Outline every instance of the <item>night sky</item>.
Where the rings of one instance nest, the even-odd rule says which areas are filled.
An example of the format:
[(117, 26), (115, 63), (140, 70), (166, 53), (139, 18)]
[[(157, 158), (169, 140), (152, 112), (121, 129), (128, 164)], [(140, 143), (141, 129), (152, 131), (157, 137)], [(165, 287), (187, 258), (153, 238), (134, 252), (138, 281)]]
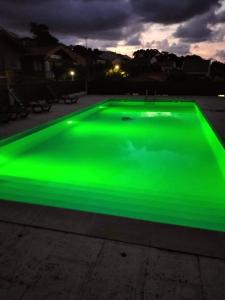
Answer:
[(131, 55), (136, 49), (143, 48), (158, 48), (159, 50), (170, 51), (179, 55), (191, 53), (197, 54), (207, 58), (214, 58), (225, 61), (225, 0), (112, 0), (38, 0), (34, 1), (28, 0), (0, 0), (0, 26), (24, 35), (28, 32), (30, 21), (47, 24), (53, 34), (66, 44), (84, 44), (87, 37), (89, 47), (98, 47), (102, 49), (107, 49)]

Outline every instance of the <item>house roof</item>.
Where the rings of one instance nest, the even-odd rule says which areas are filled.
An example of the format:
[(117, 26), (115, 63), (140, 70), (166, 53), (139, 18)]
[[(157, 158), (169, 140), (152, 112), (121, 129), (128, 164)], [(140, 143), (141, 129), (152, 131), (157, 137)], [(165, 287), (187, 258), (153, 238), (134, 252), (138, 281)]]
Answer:
[(13, 46), (21, 50), (23, 50), (24, 49), (19, 37), (15, 34), (11, 32), (4, 29), (5, 28), (0, 27), (0, 37), (2, 37), (6, 39), (11, 43), (13, 44)]
[(211, 62), (210, 60), (198, 59), (191, 59), (187, 58), (189, 59), (185, 59), (183, 65), (183, 70), (185, 73), (194, 74), (207, 74), (209, 71), (210, 66)]
[(72, 51), (66, 46), (62, 44), (57, 44), (59, 45), (45, 46), (35, 46), (28, 48), (27, 49), (27, 54), (26, 52), (24, 56), (27, 57), (38, 57), (46, 59), (57, 53), (58, 51), (62, 51), (68, 55), (74, 62), (78, 62), (79, 64), (84, 65), (86, 64), (85, 60), (86, 59), (78, 54), (77, 54)]
[(49, 57), (54, 54), (61, 50), (63, 51), (69, 56), (73, 59), (76, 60), (76, 55), (69, 49), (65, 46), (60, 44), (59, 45), (45, 46), (37, 46), (31, 47), (27, 49), (27, 53), (24, 55), (28, 56), (32, 56), (47, 57), (45, 58)]

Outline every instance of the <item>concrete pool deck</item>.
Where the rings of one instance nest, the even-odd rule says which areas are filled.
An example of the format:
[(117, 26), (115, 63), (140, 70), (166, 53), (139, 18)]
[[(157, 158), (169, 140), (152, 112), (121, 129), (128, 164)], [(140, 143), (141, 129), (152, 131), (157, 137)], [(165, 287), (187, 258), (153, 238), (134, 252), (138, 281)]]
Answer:
[[(2, 201), (0, 205), (0, 299), (7, 299), (225, 299), (225, 241), (224, 234), (174, 227), (171, 233), (171, 226), (151, 224), (144, 222), (95, 214), (81, 213), (66, 210)], [(0, 125), (0, 139), (25, 130), (87, 106), (109, 98), (133, 98), (129, 96), (89, 96), (82, 97), (78, 104), (68, 105), (59, 104), (54, 105), (50, 113), (30, 115), (27, 119)], [(195, 99), (222, 140), (225, 142), (225, 99), (209, 97), (169, 97), (171, 99)], [(148, 97), (149, 101), (168, 97), (154, 97)], [(134, 98), (143, 99), (142, 95)]]

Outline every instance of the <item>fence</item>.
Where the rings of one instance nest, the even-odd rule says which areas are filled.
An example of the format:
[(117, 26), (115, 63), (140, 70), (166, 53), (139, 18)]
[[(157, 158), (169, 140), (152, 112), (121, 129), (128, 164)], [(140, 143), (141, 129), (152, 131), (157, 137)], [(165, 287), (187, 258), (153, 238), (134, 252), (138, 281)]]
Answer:
[(145, 81), (119, 80), (99, 80), (89, 82), (88, 87), (88, 94), (130, 94), (137, 93), (141, 95), (145, 95), (147, 91), (148, 95), (164, 95), (162, 94), (171, 95), (191, 95), (214, 96), (220, 94), (225, 94), (225, 84), (221, 82), (215, 82), (209, 79), (199, 80), (201, 79), (190, 79), (192, 80), (178, 81), (167, 81), (163, 82)]

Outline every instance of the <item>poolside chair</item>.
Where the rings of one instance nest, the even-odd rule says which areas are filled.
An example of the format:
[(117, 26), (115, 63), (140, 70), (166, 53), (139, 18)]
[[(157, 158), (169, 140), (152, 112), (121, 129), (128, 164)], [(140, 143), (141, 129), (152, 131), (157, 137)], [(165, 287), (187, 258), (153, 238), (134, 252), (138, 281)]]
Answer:
[(14, 109), (14, 113), (15, 115), (20, 117), (23, 118), (27, 117), (29, 113), (29, 111), (28, 107), (25, 106), (15, 94), (12, 88), (8, 88), (8, 92), (9, 98), (11, 105), (13, 111)]
[(27, 116), (29, 112), (23, 104), (13, 97), (12, 98), (11, 91), (5, 88), (1, 90), (0, 95), (0, 118), (1, 122), (7, 122), (11, 120), (15, 120), (18, 118), (23, 117), (23, 118)]
[(58, 102), (62, 101), (66, 104), (70, 104), (77, 103), (81, 96), (82, 96), (86, 93), (84, 92), (72, 92), (67, 88), (62, 86), (56, 85), (53, 87), (49, 85), (47, 85), (47, 87), (51, 95), (54, 102)]
[(25, 106), (30, 108), (34, 113), (47, 112), (49, 112), (51, 108), (52, 104), (46, 98), (43, 92), (40, 87), (41, 86), (33, 86), (27, 87), (19, 86), (21, 87), (16, 87), (12, 92), (14, 96), (18, 99), (22, 99), (24, 100), (19, 100), (23, 103), (25, 103)]
[(76, 93), (72, 93), (74, 94), (62, 95), (62, 99), (64, 100), (64, 103), (68, 104), (77, 103), (79, 99), (79, 97)]
[(51, 101), (54, 103), (58, 103), (60, 100), (61, 96), (57, 93), (55, 89), (53, 88), (48, 84), (47, 83), (46, 88), (50, 96)]

